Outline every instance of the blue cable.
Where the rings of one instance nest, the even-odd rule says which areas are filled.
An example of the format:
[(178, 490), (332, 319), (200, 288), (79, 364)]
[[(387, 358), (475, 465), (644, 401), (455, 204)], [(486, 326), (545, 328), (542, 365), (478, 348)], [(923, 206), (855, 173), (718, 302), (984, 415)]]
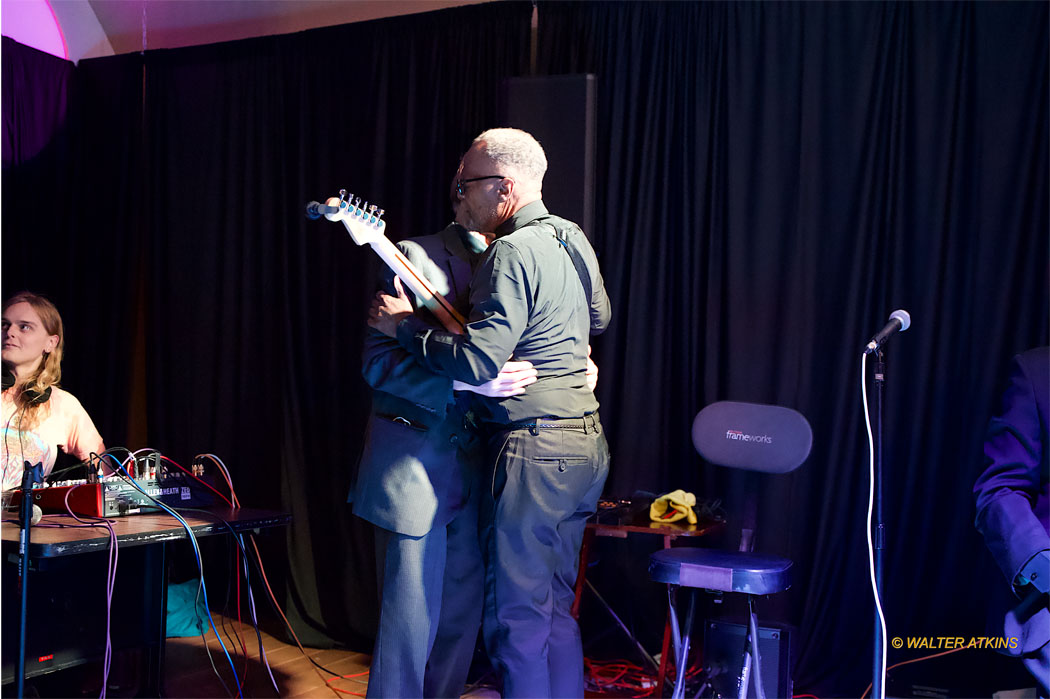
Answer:
[(253, 625), (257, 635), (259, 646), (260, 656), (267, 670), (275, 691), (279, 694), (280, 692), (275, 679), (263, 646), (263, 642), (259, 631), (256, 608), (253, 594), (249, 579), (249, 567), (248, 556), (244, 544), (244, 534), (236, 534), (241, 551), (244, 555), (243, 562), (244, 572), (247, 588), (247, 593), (249, 608), (251, 612)]
[(204, 604), (212, 630), (225, 654), (230, 665), (238, 691), (238, 696), (243, 699), (239, 679), (232, 659), (222, 639), (217, 632), (208, 604), (206, 587), (204, 579), (202, 560), (198, 545), (191, 528), (185, 520), (172, 509), (149, 494), (140, 486), (120, 462), (111, 454), (106, 453), (102, 455), (111, 458), (126, 478), (128, 482), (154, 502), (158, 506), (174, 517), (186, 530), (189, 539), (192, 544), (200, 572), (201, 588), (204, 594)]

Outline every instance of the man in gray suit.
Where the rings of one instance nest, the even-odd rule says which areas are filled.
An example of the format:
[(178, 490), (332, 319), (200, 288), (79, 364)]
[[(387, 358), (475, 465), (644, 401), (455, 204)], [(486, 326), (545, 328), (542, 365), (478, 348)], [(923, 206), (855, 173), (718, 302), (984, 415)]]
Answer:
[[(422, 366), (394, 340), (369, 328), (365, 341), (363, 375), (374, 391), (372, 413), (355, 486), (350, 495), (354, 513), (376, 525), (377, 574), (381, 593), (381, 610), (367, 693), (368, 697), (458, 697), (464, 687), (480, 625), (484, 574), (478, 538), (477, 438), (466, 423), (468, 399), (458, 388), (496, 396), (518, 395), (537, 375), (529, 362), (509, 362), (499, 376), (482, 386), (453, 385), (453, 381)], [(436, 234), (409, 239), (398, 244), (404, 254), (465, 318), (468, 314), (468, 289), (473, 267), (486, 244), (483, 238), (454, 223)], [(383, 289), (396, 294), (401, 285), (387, 269)]]

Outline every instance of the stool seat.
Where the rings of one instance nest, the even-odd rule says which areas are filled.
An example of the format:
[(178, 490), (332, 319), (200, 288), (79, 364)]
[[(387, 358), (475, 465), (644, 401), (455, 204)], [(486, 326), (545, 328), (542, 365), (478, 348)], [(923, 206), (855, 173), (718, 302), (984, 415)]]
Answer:
[(781, 557), (751, 553), (715, 550), (691, 547), (663, 549), (650, 555), (649, 577), (657, 582), (695, 588), (760, 595), (772, 594), (788, 589), (792, 582), (792, 561)]

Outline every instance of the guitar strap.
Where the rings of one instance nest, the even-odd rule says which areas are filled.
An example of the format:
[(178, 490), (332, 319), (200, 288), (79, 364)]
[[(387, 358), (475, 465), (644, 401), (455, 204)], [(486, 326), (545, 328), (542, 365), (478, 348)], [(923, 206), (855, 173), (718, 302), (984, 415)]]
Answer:
[(568, 242), (559, 236), (558, 241), (568, 253), (583, 286), (588, 307), (589, 308), (592, 302), (592, 290), (590, 277), (580, 253), (578, 249), (568, 244)]
[(583, 259), (578, 249), (568, 243), (566, 236), (553, 224), (545, 221), (541, 221), (546, 225), (551, 226), (555, 233), (555, 237), (558, 242), (568, 254), (578, 275), (584, 290), (588, 308), (590, 308), (592, 301), (592, 287), (590, 277)]

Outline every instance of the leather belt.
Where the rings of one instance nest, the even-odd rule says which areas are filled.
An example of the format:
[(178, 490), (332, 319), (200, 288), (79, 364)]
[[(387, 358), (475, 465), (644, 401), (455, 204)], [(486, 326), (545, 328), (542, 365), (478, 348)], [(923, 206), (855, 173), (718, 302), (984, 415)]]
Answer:
[(589, 430), (598, 431), (598, 416), (596, 412), (579, 418), (561, 418), (539, 419), (511, 424), (504, 428), (508, 430), (525, 429), (533, 430), (544, 429), (574, 429), (587, 431)]

